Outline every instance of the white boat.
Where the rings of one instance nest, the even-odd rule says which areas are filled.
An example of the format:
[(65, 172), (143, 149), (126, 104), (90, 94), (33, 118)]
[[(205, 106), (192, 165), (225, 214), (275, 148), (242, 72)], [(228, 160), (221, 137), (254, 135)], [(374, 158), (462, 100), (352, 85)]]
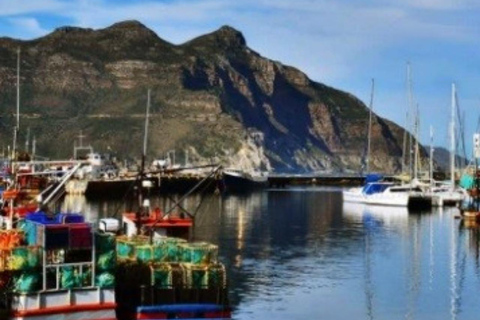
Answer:
[(343, 191), (343, 200), (346, 202), (352, 202), (363, 203), (373, 205), (396, 206), (413, 207), (428, 206), (429, 201), (431, 205), (431, 199), (425, 195), (419, 187), (411, 185), (400, 185), (390, 182), (371, 182), (360, 188), (354, 188)]
[(450, 134), (451, 149), (450, 152), (450, 182), (437, 182), (433, 180), (433, 131), (431, 128), (431, 136), (432, 144), (430, 148), (430, 178), (431, 183), (426, 190), (426, 193), (430, 195), (432, 199), (432, 206), (442, 207), (448, 205), (459, 205), (468, 196), (466, 190), (456, 185), (455, 172), (455, 159), (456, 155), (455, 148), (455, 120), (457, 107), (456, 102), (456, 89), (455, 84), (452, 84), (451, 111)]
[(452, 189), (452, 187), (448, 185), (442, 184), (444, 185), (439, 185), (431, 187), (427, 193), (432, 197), (432, 205), (442, 207), (442, 206), (453, 205), (455, 206), (460, 204), (467, 196), (466, 190), (458, 187)]

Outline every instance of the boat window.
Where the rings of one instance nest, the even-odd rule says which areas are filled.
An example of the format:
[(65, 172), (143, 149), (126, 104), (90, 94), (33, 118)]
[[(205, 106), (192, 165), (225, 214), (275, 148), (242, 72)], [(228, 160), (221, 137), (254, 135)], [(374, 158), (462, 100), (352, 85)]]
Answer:
[(422, 192), (422, 191), (419, 187), (415, 187), (413, 188), (394, 188), (390, 189), (390, 192)]

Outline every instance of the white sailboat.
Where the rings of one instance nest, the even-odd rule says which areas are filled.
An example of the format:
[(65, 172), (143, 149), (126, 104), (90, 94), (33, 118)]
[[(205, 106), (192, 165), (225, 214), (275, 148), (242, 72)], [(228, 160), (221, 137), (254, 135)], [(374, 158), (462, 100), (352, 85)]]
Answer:
[[(375, 205), (393, 206), (414, 207), (423, 207), (429, 204), (422, 190), (416, 185), (411, 184), (407, 185), (401, 185), (391, 182), (369, 181), (368, 176), (367, 177), (367, 183), (362, 187), (348, 189), (343, 191), (343, 200), (346, 202), (354, 202)], [(374, 81), (372, 79), (372, 89), (370, 105), (369, 126), (367, 150), (367, 170), (369, 169), (370, 143), (371, 124), (373, 104)]]
[(455, 186), (455, 155), (456, 151), (455, 144), (455, 132), (456, 88), (455, 83), (452, 83), (451, 102), (451, 112), (450, 135), (450, 183), (440, 182), (435, 182), (432, 175), (431, 178), (432, 184), (428, 191), (432, 198), (432, 205), (434, 206), (457, 205), (462, 202), (466, 195), (466, 190)]

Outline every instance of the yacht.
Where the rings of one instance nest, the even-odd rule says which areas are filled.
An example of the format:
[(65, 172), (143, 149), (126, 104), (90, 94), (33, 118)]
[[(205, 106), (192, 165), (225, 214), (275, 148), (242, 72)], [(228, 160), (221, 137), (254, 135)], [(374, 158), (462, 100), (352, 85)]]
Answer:
[(431, 205), (431, 198), (424, 193), (420, 187), (413, 185), (401, 185), (390, 182), (371, 182), (360, 188), (355, 188), (343, 191), (343, 198), (345, 202), (352, 202), (363, 203), (373, 205), (398, 206), (417, 208)]

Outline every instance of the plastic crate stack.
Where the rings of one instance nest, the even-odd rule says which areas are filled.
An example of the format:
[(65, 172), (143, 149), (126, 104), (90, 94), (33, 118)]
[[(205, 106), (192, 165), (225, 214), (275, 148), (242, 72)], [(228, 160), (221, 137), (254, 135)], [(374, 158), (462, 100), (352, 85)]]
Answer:
[(168, 237), (154, 238), (152, 244), (148, 237), (143, 236), (129, 237), (121, 236), (117, 238), (117, 258), (119, 263), (128, 264), (138, 264), (150, 267), (151, 277), (151, 285), (159, 289), (185, 288), (194, 289), (225, 288), (227, 283), (226, 278), (226, 274), (224, 265), (218, 262), (218, 246), (204, 242), (199, 242), (189, 243), (183, 239)]
[(42, 266), (42, 271), (37, 274), (40, 279), (40, 290), (48, 290), (69, 289), (94, 286), (92, 271), (92, 266), (94, 259), (92, 252), (93, 244), (92, 228), (90, 224), (84, 222), (84, 217), (79, 214), (70, 214), (62, 213), (54, 215), (49, 215), (42, 212), (27, 214), (23, 227), (25, 231), (27, 243), (40, 248), (43, 253)]

